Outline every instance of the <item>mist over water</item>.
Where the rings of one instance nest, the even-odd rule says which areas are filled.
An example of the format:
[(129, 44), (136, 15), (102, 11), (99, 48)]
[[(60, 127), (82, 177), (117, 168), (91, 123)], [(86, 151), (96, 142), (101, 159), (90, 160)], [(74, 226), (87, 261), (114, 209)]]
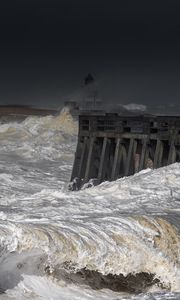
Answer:
[(0, 214), (0, 288), (1, 294), (0, 299), (56, 299), (97, 299), (170, 300), (178, 300), (180, 295), (180, 167), (178, 163), (156, 170), (147, 169), (127, 178), (122, 178), (112, 182), (105, 182), (98, 186), (76, 192), (70, 192), (67, 188), (71, 172), (76, 146), (78, 124), (65, 108), (57, 117), (30, 117), (20, 123), (12, 122), (0, 125), (0, 185), (1, 189)]

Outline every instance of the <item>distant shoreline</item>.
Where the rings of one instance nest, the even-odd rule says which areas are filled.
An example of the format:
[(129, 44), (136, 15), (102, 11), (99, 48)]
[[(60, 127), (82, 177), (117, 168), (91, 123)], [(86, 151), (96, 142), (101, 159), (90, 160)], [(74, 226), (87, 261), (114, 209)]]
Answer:
[(26, 117), (31, 116), (40, 116), (55, 115), (59, 112), (57, 110), (53, 109), (41, 108), (37, 108), (32, 106), (18, 105), (0, 105), (0, 122), (1, 124), (4, 123), (11, 121), (21, 121), (25, 119)]
[(0, 116), (5, 115), (27, 115), (25, 116), (34, 115), (38, 115), (42, 116), (49, 115), (55, 115), (58, 111), (54, 109), (41, 108), (37, 108), (32, 106), (18, 105), (0, 105)]

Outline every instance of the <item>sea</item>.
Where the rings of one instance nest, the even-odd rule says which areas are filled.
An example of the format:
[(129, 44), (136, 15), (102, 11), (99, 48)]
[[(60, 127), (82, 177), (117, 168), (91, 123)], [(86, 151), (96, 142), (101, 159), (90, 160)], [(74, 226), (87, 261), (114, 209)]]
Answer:
[(4, 124), (0, 123), (0, 300), (18, 299), (47, 300), (180, 300), (180, 164), (176, 163), (156, 170), (146, 169), (134, 175), (88, 188), (83, 188), (79, 191), (70, 191), (68, 187), (76, 148), (78, 129), (78, 122), (73, 118), (68, 109), (63, 109), (57, 116), (30, 116), (20, 122), (10, 120)]

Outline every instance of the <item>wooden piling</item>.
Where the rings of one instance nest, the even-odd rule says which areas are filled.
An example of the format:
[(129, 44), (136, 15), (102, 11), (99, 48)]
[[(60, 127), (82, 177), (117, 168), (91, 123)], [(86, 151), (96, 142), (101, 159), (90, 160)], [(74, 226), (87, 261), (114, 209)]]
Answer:
[(142, 148), (140, 157), (139, 170), (140, 171), (144, 168), (145, 156), (147, 145), (147, 138), (144, 138), (142, 144)]
[(120, 161), (120, 167), (118, 171), (118, 176), (123, 177), (125, 173), (127, 158), (127, 154), (126, 149), (124, 144), (122, 142), (121, 147), (121, 151), (120, 149), (121, 154)]
[(176, 160), (176, 151), (174, 142), (174, 138), (171, 139), (171, 140), (169, 152), (168, 159), (168, 165), (174, 163)]
[(86, 168), (85, 174), (84, 181), (85, 184), (90, 178), (90, 173), (92, 161), (92, 157), (93, 149), (95, 138), (96, 137), (90, 137), (89, 149)]
[(76, 177), (78, 177), (79, 165), (79, 155), (80, 157), (82, 146), (81, 139), (79, 136), (78, 140), (77, 147), (76, 149), (74, 162), (71, 176), (71, 181)]
[(83, 176), (83, 172), (84, 174), (83, 170), (85, 157), (85, 154), (87, 150), (87, 145), (88, 139), (89, 138), (85, 137), (83, 143), (81, 155), (79, 167), (78, 174), (78, 178), (82, 178)]
[(130, 166), (132, 158), (132, 154), (134, 142), (134, 139), (132, 138), (131, 137), (128, 149), (128, 152), (126, 165), (125, 172), (125, 176), (128, 176), (130, 172)]
[(121, 140), (120, 138), (117, 138), (116, 142), (116, 146), (114, 156), (114, 160), (112, 170), (111, 176), (111, 180), (115, 180), (117, 177), (118, 169), (119, 169), (122, 156)]
[(154, 158), (153, 168), (157, 168), (159, 163), (160, 153), (162, 144), (160, 140), (161, 139), (157, 139), (156, 144), (156, 148)]
[(133, 169), (133, 173), (134, 171), (136, 174), (137, 170), (136, 165), (136, 161), (137, 153), (136, 155), (137, 147), (137, 141), (138, 140), (134, 139), (133, 150), (133, 167), (132, 165)]
[(101, 155), (99, 168), (98, 175), (98, 180), (100, 183), (103, 179), (103, 174), (105, 170), (104, 169), (104, 165), (106, 152), (108, 139), (106, 138), (108, 137), (104, 137), (103, 142)]
[(157, 168), (161, 167), (162, 165), (162, 161), (164, 148), (164, 144), (162, 140), (160, 143), (159, 158), (157, 164)]

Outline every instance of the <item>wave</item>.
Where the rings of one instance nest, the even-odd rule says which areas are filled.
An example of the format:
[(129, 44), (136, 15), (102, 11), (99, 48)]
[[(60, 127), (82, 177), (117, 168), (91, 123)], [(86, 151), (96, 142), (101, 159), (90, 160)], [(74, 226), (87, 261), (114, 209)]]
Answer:
[(29, 159), (33, 158), (34, 159), (53, 159), (60, 158), (62, 153), (61, 149), (64, 150), (72, 147), (74, 152), (76, 140), (77, 133), (78, 129), (78, 125), (76, 120), (74, 120), (67, 107), (62, 109), (59, 115), (55, 116), (50, 116), (42, 117), (32, 116), (27, 118), (21, 123), (14, 122), (0, 125), (0, 138), (1, 152), (9, 153), (13, 152), (18, 155)]
[[(98, 186), (76, 192), (67, 191), (65, 185), (69, 178), (76, 144), (77, 130), (77, 122), (73, 119), (68, 110), (64, 109), (57, 117), (29, 117), (21, 123), (12, 123), (0, 125), (0, 150), (1, 158), (0, 162), (1, 200), (0, 225), (0, 292), (5, 292), (6, 298), (0, 295), (0, 299), (77, 299), (120, 299), (119, 292), (133, 294), (131, 299), (152, 299), (147, 293), (156, 291), (180, 292), (180, 237), (179, 230), (180, 164), (175, 164), (156, 170), (145, 170), (133, 176), (119, 179), (114, 182), (105, 182)], [(142, 292), (144, 296), (137, 298), (133, 295)], [(163, 299), (160, 295), (153, 299)]]
[(130, 292), (138, 292), (147, 291), (148, 287), (154, 285), (176, 292), (180, 290), (180, 269), (179, 271), (180, 257), (179, 253), (180, 245), (180, 237), (178, 231), (174, 226), (164, 219), (159, 217), (155, 218), (142, 216), (122, 217), (116, 218), (111, 217), (107, 220), (99, 219), (93, 221), (75, 224), (70, 222), (60, 222), (56, 221), (57, 225), (44, 224), (42, 222), (35, 224), (30, 223), (27, 225), (8, 222), (1, 224), (0, 229), (1, 243), (0, 262), (1, 266), (0, 273), (0, 289), (9, 289), (15, 287), (22, 278), (22, 274), (28, 275), (45, 276), (49, 276), (65, 282), (71, 282), (89, 285), (95, 289), (108, 288), (116, 291), (123, 290)]

